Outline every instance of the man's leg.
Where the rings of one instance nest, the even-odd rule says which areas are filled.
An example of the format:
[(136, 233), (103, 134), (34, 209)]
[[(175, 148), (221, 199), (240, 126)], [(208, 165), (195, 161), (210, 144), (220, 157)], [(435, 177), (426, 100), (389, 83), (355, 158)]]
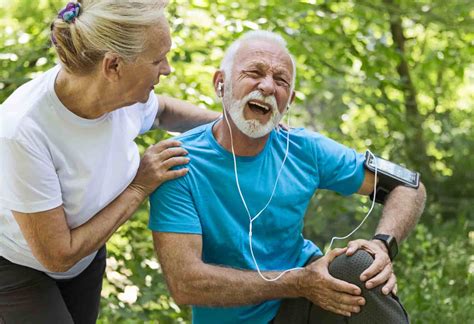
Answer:
[[(361, 273), (371, 265), (373, 261), (373, 257), (367, 252), (359, 249), (355, 254), (349, 257), (344, 254), (337, 257), (329, 266), (329, 273), (334, 277), (354, 284), (361, 288), (362, 294), (366, 301), (365, 305), (361, 307), (361, 311), (357, 314), (353, 314), (350, 318), (346, 318), (348, 323), (354, 324), (363, 323), (409, 323), (408, 317), (403, 307), (396, 296), (391, 294), (385, 295), (381, 292), (382, 285), (368, 290), (360, 279)], [(313, 308), (311, 318), (317, 318), (318, 314), (317, 308)]]
[(96, 256), (90, 265), (78, 276), (68, 280), (56, 280), (58, 286), (62, 296), (73, 319), (75, 324), (92, 324), (96, 322), (98, 316), (103, 277), (105, 271), (106, 261), (106, 251), (105, 246), (98, 251)]
[[(319, 323), (342, 324), (347, 323), (344, 317), (325, 310), (314, 304), (307, 299), (302, 297), (300, 298), (283, 299), (279, 310), (276, 316), (271, 322), (271, 324), (298, 324)], [(307, 264), (313, 263), (323, 256), (315, 256), (308, 261)]]
[(42, 272), (12, 263), (4, 258), (0, 257), (0, 324), (31, 323), (56, 323), (61, 324), (74, 323), (64, 302), (57, 286), (54, 280)]
[[(364, 283), (359, 280), (360, 274), (372, 264), (374, 258), (368, 253), (359, 249), (353, 256), (348, 257), (344, 254), (339, 256), (330, 264), (329, 269), (330, 274), (337, 278), (354, 284), (360, 287), (363, 295), (366, 300), (366, 305), (361, 307), (361, 312), (354, 314), (350, 317), (346, 317), (332, 313), (323, 309), (304, 298), (290, 299), (284, 299), (277, 315), (272, 322), (275, 324), (292, 323), (296, 324), (319, 323), (330, 324), (349, 323), (353, 324), (364, 323), (381, 323), (385, 324), (404, 323), (409, 323), (408, 318), (404, 310), (397, 297), (393, 295), (385, 296), (381, 291), (382, 286), (376, 287), (370, 290), (365, 288)], [(317, 261), (316, 257), (309, 262)]]

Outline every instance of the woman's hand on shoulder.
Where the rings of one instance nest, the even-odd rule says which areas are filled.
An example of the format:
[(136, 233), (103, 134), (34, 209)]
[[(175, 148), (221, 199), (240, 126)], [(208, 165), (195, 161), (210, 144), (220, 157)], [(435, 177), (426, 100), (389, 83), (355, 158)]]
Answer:
[(139, 168), (135, 177), (130, 186), (133, 189), (137, 190), (146, 196), (150, 194), (164, 182), (173, 179), (183, 176), (189, 171), (186, 167), (178, 170), (171, 170), (171, 168), (179, 165), (183, 165), (189, 163), (189, 158), (185, 156), (189, 153), (182, 147), (179, 141), (172, 139), (168, 139), (151, 146), (146, 150), (141, 160)]

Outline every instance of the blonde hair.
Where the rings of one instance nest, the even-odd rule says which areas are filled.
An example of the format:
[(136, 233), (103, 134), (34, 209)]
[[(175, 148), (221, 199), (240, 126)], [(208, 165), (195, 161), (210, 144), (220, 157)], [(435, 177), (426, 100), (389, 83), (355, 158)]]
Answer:
[(133, 62), (146, 48), (146, 29), (159, 23), (164, 17), (163, 10), (168, 2), (164, 0), (79, 0), (81, 7), (79, 15), (71, 22), (66, 22), (60, 18), (56, 18), (51, 25), (51, 37), (62, 65), (68, 72), (76, 74), (84, 74), (92, 71), (107, 52), (114, 52), (128, 62)]

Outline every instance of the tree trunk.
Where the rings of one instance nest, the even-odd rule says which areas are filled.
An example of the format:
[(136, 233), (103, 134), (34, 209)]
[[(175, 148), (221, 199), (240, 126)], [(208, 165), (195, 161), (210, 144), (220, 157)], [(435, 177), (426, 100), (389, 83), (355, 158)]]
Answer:
[(406, 39), (404, 34), (400, 15), (396, 13), (392, 10), (396, 5), (393, 0), (383, 0), (387, 4), (390, 21), (390, 28), (392, 35), (393, 41), (400, 55), (400, 61), (397, 67), (397, 71), (400, 78), (401, 89), (404, 95), (406, 132), (405, 133), (405, 142), (407, 155), (415, 167), (428, 177), (430, 170), (428, 163), (427, 150), (423, 132), (423, 117), (420, 115), (416, 97), (417, 97), (416, 89), (412, 81), (408, 64), (406, 57), (405, 45)]

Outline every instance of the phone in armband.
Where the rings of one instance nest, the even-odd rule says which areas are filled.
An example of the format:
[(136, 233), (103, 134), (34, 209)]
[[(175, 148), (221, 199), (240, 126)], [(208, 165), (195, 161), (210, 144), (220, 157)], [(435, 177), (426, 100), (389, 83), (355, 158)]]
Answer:
[(367, 151), (365, 155), (365, 167), (369, 170), (373, 172), (377, 169), (377, 175), (378, 179), (377, 188), (375, 192), (371, 194), (371, 199), (373, 199), (374, 195), (377, 203), (383, 203), (390, 192), (397, 186), (401, 185), (415, 189), (419, 187), (420, 175), (419, 173), (408, 169), (402, 166), (376, 156)]

